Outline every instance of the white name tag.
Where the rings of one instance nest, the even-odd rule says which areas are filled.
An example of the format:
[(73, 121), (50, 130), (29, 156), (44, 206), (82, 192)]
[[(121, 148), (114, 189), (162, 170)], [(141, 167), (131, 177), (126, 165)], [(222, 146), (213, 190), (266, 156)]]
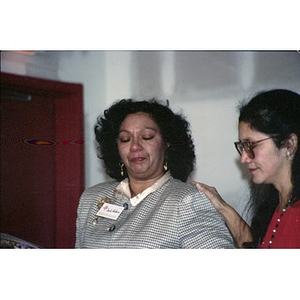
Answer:
[(113, 220), (117, 220), (117, 219), (124, 209), (124, 207), (107, 203), (104, 203), (103, 205), (97, 213), (96, 215), (101, 217), (108, 218)]

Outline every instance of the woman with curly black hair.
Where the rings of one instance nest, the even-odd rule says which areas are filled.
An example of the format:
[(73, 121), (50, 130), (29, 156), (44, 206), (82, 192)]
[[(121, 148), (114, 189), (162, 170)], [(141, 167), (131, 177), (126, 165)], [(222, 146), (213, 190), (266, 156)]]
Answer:
[(98, 118), (95, 128), (95, 133), (100, 152), (99, 156), (102, 160), (107, 173), (114, 181), (98, 184), (86, 190), (81, 197), (78, 209), (76, 244), (76, 248), (234, 248), (233, 241), (224, 222), (213, 206), (204, 194), (199, 194), (194, 186), (185, 182), (193, 170), (195, 162), (194, 146), (189, 128), (189, 124), (181, 114), (175, 114), (169, 107), (154, 99), (146, 101), (137, 101), (130, 99), (124, 99), (115, 103)]
[(96, 139), (99, 145), (100, 157), (103, 159), (107, 174), (111, 177), (119, 181), (127, 177), (127, 172), (125, 167), (121, 176), (120, 167), (121, 160), (119, 154), (118, 144), (116, 142), (119, 136), (119, 129), (121, 124), (128, 114), (141, 112), (145, 112), (149, 114), (160, 130), (165, 147), (165, 163), (173, 177), (185, 182), (194, 168), (195, 160), (194, 146), (189, 129), (189, 124), (182, 115), (174, 114), (168, 106), (162, 105), (153, 99), (148, 101), (134, 101), (130, 99), (128, 100), (122, 100), (116, 103), (104, 112), (104, 116), (99, 118), (95, 130)]
[(253, 217), (251, 227), (247, 225), (237, 212), (222, 199), (215, 188), (200, 184), (196, 184), (199, 190), (207, 195), (224, 218), (231, 232), (238, 247), (245, 248), (251, 247), (270, 248), (300, 248), (300, 152), (299, 148), (300, 130), (300, 94), (287, 90), (277, 89), (258, 94), (247, 103), (240, 108), (239, 125), (239, 141), (234, 144), (241, 157), (241, 162), (247, 165), (252, 178), (250, 208), (252, 209)]

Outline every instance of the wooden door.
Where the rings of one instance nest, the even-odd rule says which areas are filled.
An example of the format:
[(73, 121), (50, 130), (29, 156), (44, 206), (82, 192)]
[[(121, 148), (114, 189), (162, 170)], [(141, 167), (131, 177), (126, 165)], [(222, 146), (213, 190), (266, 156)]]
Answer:
[(83, 138), (83, 112), (82, 85), (45, 80), (2, 73), (1, 78), (1, 232), (9, 234), (46, 248), (73, 248), (75, 243), (76, 215), (78, 201), (84, 187)]

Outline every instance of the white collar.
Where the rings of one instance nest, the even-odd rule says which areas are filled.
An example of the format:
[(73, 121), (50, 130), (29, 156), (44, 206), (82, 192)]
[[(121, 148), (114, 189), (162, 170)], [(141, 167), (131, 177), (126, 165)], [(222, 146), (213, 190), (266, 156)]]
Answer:
[(141, 202), (145, 197), (159, 188), (167, 181), (168, 181), (171, 176), (170, 172), (168, 170), (162, 177), (149, 187), (134, 197), (132, 199), (130, 189), (129, 182), (128, 178), (127, 178), (120, 182), (114, 191), (114, 196), (120, 199), (124, 195), (128, 198), (129, 198), (132, 205), (135, 206)]

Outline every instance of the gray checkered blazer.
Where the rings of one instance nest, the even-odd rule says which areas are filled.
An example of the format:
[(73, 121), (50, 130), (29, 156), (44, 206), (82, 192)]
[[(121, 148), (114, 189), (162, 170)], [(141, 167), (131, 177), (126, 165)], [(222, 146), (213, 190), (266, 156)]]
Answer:
[[(132, 206), (129, 199), (124, 196), (121, 200), (113, 196), (113, 192), (119, 182), (108, 182), (99, 184), (87, 189), (83, 194), (80, 200), (78, 211), (76, 237), (76, 248), (129, 248), (133, 249), (148, 248), (234, 248), (233, 240), (224, 222), (205, 195), (199, 192), (193, 185), (184, 183), (171, 177), (168, 181), (155, 191), (150, 194), (141, 202), (136, 206)], [(98, 224), (93, 223), (98, 211), (97, 202), (107, 196), (112, 203), (121, 206), (126, 207), (116, 221), (101, 217), (98, 218)]]

